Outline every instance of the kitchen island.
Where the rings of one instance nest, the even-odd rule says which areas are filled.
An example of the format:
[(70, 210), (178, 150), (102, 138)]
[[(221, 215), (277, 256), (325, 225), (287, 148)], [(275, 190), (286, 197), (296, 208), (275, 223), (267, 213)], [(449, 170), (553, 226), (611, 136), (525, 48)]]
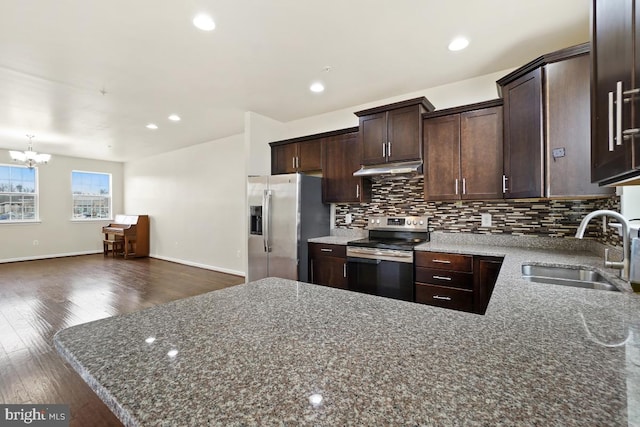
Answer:
[(462, 245), (427, 243), (422, 250), (483, 252), (506, 257), (485, 316), (275, 278), (266, 279), (62, 330), (54, 338), (58, 351), (126, 425), (222, 425), (504, 425), (623, 426), (640, 424), (640, 297), (632, 293), (582, 289), (526, 282), (519, 277), (522, 262), (602, 264), (601, 258), (573, 250)]

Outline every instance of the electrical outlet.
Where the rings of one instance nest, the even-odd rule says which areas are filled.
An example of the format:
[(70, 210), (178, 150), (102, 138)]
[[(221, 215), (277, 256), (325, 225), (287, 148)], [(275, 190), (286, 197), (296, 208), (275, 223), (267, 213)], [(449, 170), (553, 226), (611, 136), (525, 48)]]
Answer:
[(236, 257), (239, 258), (241, 257), (241, 250), (237, 250)]
[(347, 224), (351, 224), (352, 222), (352, 214), (348, 213), (345, 216), (345, 223)]
[(492, 225), (492, 217), (490, 213), (485, 213), (481, 214), (481, 226), (484, 227), (491, 227)]

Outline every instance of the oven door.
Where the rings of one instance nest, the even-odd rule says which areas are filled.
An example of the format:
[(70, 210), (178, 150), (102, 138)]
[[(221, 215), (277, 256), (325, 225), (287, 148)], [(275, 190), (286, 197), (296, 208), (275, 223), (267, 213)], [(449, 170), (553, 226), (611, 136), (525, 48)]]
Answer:
[(413, 251), (405, 251), (382, 250), (370, 248), (353, 248), (347, 247), (348, 284), (349, 290), (408, 301), (414, 301), (414, 284)]

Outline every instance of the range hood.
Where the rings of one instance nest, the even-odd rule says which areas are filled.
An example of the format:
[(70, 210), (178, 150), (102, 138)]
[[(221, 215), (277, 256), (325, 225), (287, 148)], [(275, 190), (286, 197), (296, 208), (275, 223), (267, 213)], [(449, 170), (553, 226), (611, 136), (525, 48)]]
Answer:
[(420, 160), (414, 161), (392, 163), (388, 163), (373, 165), (362, 166), (359, 170), (353, 173), (353, 176), (366, 176), (389, 175), (422, 175), (423, 171), (423, 162)]

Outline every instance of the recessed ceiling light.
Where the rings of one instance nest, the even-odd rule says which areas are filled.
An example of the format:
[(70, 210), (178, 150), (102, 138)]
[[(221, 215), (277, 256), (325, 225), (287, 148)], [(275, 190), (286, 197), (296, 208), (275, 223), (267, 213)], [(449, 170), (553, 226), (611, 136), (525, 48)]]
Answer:
[(211, 31), (215, 29), (215, 23), (212, 18), (208, 15), (204, 14), (199, 14), (194, 17), (193, 22), (194, 26), (204, 31)]
[(451, 51), (457, 51), (461, 50), (465, 48), (469, 45), (469, 40), (463, 37), (458, 37), (454, 39), (453, 39), (447, 48)]
[(152, 130), (158, 129), (158, 126), (156, 124), (150, 123), (145, 126), (149, 129), (153, 129)]
[(310, 87), (309, 89), (313, 92), (316, 93), (320, 93), (324, 91), (325, 89), (324, 85), (320, 82), (314, 82)]
[(177, 115), (177, 114), (173, 114), (169, 116), (168, 119), (172, 121), (179, 121), (181, 120), (180, 116)]

